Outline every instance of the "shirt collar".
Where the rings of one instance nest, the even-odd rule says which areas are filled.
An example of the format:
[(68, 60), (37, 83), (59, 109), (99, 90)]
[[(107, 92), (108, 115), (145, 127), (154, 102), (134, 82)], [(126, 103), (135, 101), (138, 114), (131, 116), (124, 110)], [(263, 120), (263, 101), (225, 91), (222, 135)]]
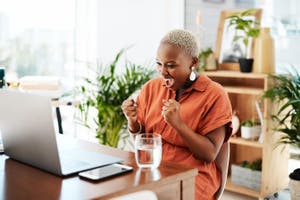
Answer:
[(188, 92), (192, 90), (194, 90), (198, 91), (203, 92), (206, 90), (208, 83), (209, 85), (210, 79), (208, 77), (202, 74), (200, 74), (195, 82), (188, 88), (187, 88), (186, 92)]

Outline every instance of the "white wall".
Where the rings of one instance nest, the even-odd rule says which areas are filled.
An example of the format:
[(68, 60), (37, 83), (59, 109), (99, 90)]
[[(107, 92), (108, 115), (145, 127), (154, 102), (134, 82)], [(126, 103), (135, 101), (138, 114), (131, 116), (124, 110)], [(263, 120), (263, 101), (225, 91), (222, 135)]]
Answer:
[(97, 56), (100, 60), (105, 61), (111, 60), (121, 48), (127, 47), (133, 44), (133, 47), (129, 50), (127, 55), (130, 61), (141, 64), (153, 60), (155, 57), (157, 47), (160, 39), (168, 30), (175, 28), (183, 28), (184, 11), (183, 4), (184, 6), (183, 0), (150, 0), (112, 0), (108, 1), (104, 0), (98, 0), (98, 32), (97, 39), (98, 37), (97, 49), (98, 54)]
[(130, 61), (139, 64), (144, 64), (151, 61), (155, 58), (156, 49), (160, 39), (168, 30), (175, 28), (183, 28), (184, 12), (184, 0), (132, 0), (76, 0), (76, 50), (76, 59), (82, 61), (96, 62), (96, 60), (100, 61), (105, 64), (112, 60), (118, 51), (123, 48), (133, 45), (128, 52), (127, 56)]

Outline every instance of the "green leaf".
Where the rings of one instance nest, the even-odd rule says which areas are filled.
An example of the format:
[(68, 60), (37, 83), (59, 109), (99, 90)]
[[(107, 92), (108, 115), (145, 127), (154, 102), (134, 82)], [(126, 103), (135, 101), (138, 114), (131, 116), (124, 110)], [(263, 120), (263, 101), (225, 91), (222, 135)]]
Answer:
[(285, 75), (280, 74), (276, 75), (271, 75), (270, 77), (273, 81), (273, 86), (265, 92), (262, 98), (265, 99), (265, 98), (270, 99), (275, 103), (278, 104), (278, 109), (274, 115), (272, 115), (272, 120), (278, 124), (275, 128), (275, 130), (284, 133), (282, 137), (280, 138), (279, 143), (284, 144), (291, 144), (299, 147), (300, 141), (300, 79), (299, 75), (296, 70), (292, 75), (292, 73)]
[[(244, 49), (246, 49), (245, 56), (247, 57), (248, 51), (247, 53), (248, 42), (250, 38), (254, 38), (258, 36), (259, 34), (259, 27), (258, 29), (259, 22), (258, 22), (254, 19), (246, 19), (247, 16), (254, 16), (254, 14), (256, 10), (254, 9), (249, 9), (242, 12), (235, 13), (235, 14), (228, 17), (226, 19), (230, 20), (229, 21), (227, 28), (227, 29), (230, 27), (234, 27), (236, 31), (241, 32), (242, 34), (242, 36), (237, 36), (238, 33), (235, 35), (232, 42), (236, 42), (241, 39), (244, 45)], [(241, 35), (240, 33), (238, 34)]]

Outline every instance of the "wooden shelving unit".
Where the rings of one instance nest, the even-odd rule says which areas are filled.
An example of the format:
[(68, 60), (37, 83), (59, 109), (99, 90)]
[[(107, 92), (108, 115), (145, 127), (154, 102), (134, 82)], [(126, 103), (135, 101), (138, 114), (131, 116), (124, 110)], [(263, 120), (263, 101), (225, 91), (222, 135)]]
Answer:
[[(261, 107), (263, 114), (263, 120), (264, 124), (263, 131), (263, 142), (254, 141), (242, 139), (239, 131), (235, 136), (230, 138), (230, 160), (229, 175), (227, 180), (226, 189), (227, 190), (259, 198), (264, 198), (286, 188), (288, 185), (288, 161), (289, 157), (288, 148), (278, 147), (280, 148), (275, 148), (277, 142), (280, 134), (273, 131), (274, 126), (270, 116), (276, 111), (276, 107), (270, 101), (264, 100), (260, 107)], [(204, 74), (222, 85), (228, 93), (232, 106), (233, 110), (237, 111), (237, 115), (241, 121), (252, 118), (259, 118), (255, 107), (255, 102), (261, 100), (261, 96), (265, 90), (269, 89), (271, 82), (267, 74), (243, 73), (236, 71), (214, 71), (212, 72), (204, 72)], [(239, 164), (244, 160), (253, 161), (257, 159), (262, 158), (261, 187), (260, 191), (253, 190), (242, 186), (234, 185), (231, 181), (231, 164)]]
[(259, 148), (263, 148), (263, 144), (258, 142), (259, 141), (253, 141), (244, 139), (240, 137), (237, 138), (233, 137), (232, 138), (231, 137), (229, 141), (231, 144), (235, 144), (247, 146)]
[(230, 86), (226, 86), (224, 87), (227, 92), (230, 93), (243, 94), (258, 95), (262, 94), (264, 90), (262, 89), (248, 87), (244, 87)]
[(221, 70), (217, 70), (219, 71), (206, 71), (205, 74), (210, 77), (214, 77), (229, 78), (240, 78), (255, 79), (259, 78), (259, 79), (263, 78), (267, 78), (268, 76), (267, 74), (255, 73), (244, 73), (237, 71)]
[(233, 185), (231, 182), (231, 178), (230, 175), (227, 179), (226, 190), (227, 190), (238, 193), (244, 194), (249, 196), (258, 197), (260, 196), (260, 192), (255, 191), (241, 186)]

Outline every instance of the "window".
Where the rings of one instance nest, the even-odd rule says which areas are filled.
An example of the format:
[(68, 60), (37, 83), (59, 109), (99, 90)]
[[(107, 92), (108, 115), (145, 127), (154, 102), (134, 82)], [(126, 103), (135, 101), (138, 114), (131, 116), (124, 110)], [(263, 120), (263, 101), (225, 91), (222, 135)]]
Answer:
[(12, 76), (19, 78), (26, 75), (51, 75), (62, 76), (73, 79), (74, 41), (74, 34), (75, 16), (74, 14), (75, 0), (45, 0), (47, 1), (31, 0), (21, 1), (15, 0), (1, 1), (0, 12), (0, 65), (6, 67), (8, 80)]

